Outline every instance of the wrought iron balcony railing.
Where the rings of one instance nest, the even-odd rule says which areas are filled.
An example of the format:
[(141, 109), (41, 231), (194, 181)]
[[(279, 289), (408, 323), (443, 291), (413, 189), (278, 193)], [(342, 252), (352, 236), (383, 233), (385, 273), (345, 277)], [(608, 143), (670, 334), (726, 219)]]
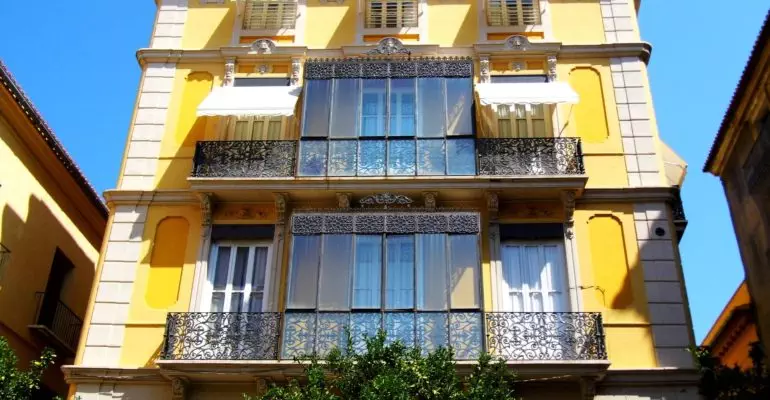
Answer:
[(297, 142), (292, 140), (254, 140), (252, 141), (201, 141), (197, 143), (192, 177), (213, 177), (294, 177)]
[[(381, 144), (380, 153), (372, 153), (370, 160), (357, 160), (356, 157), (370, 154), (362, 149), (327, 158), (326, 141), (313, 141), (305, 143), (322, 145), (323, 151), (318, 155), (305, 148), (298, 175), (307, 176), (374, 176), (397, 175), (402, 177), (416, 175), (538, 176), (581, 175), (585, 173), (580, 138), (475, 138), (475, 151), (473, 139), (447, 139), (447, 145), (436, 147), (443, 150), (429, 156), (412, 154), (408, 165), (401, 158), (396, 161), (385, 159), (387, 141), (367, 141), (366, 145)], [(255, 140), (251, 141), (200, 141), (197, 145), (192, 176), (203, 178), (223, 177), (240, 178), (265, 178), (294, 177), (296, 172), (298, 140)], [(356, 149), (356, 140), (352, 140), (352, 149)], [(431, 141), (418, 139), (418, 144)], [(413, 154), (419, 145), (410, 149)], [(343, 158), (348, 153), (349, 159)]]
[(477, 140), (478, 166), (478, 175), (509, 176), (534, 175), (538, 176), (557, 175), (580, 175), (585, 174), (580, 138), (484, 138)]
[(77, 348), (83, 322), (78, 315), (60, 300), (56, 298), (47, 298), (45, 293), (41, 292), (36, 292), (36, 310), (35, 319), (30, 328), (39, 331), (44, 335), (54, 339), (54, 344), (67, 351), (68, 355), (73, 355)]
[(323, 355), (336, 346), (346, 349), (350, 337), (354, 351), (364, 351), (364, 336), (375, 334), (380, 329), (385, 331), (389, 340), (395, 340), (430, 351), (439, 347), (453, 347), (457, 360), (475, 360), (484, 351), (512, 361), (574, 361), (603, 360), (607, 359), (601, 315), (597, 313), (486, 313), (471, 311), (454, 312), (304, 312), (270, 313), (172, 313), (168, 314), (162, 360), (290, 360), (297, 356), (313, 354)]

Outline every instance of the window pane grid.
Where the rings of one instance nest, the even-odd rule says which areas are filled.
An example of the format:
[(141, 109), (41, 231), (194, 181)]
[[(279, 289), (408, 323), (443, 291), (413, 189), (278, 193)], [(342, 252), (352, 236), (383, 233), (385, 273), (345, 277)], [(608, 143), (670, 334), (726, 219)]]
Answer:
[(278, 29), (282, 28), (293, 29), (295, 24), (297, 9), (297, 5), (295, 1), (287, 0), (251, 0), (246, 3), (243, 21), (243, 30), (273, 29)]
[(365, 28), (393, 28), (418, 27), (418, 8), (416, 0), (367, 0)]
[(487, 0), (487, 22), (489, 26), (510, 26), (539, 25), (541, 22), (541, 17), (539, 0)]

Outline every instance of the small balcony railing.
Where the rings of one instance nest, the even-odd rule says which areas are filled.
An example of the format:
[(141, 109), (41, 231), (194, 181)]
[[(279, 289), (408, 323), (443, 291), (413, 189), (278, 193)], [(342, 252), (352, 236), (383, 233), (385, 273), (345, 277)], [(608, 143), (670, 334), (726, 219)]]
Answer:
[(484, 351), (511, 361), (591, 361), (607, 359), (601, 313), (486, 313), (471, 311), (454, 312), (298, 312), (276, 313), (168, 313), (164, 345), (161, 359), (167, 360), (291, 360), (298, 356), (313, 354), (324, 355), (334, 347), (347, 348), (349, 337), (354, 351), (364, 351), (364, 338), (384, 329), (390, 341), (398, 340), (408, 345), (419, 347), (425, 351), (451, 346), (457, 360), (475, 360)]
[[(309, 173), (307, 165), (311, 161), (299, 162), (305, 172), (297, 173), (298, 141), (288, 140), (218, 141), (202, 141), (197, 143), (192, 176), (198, 178), (290, 178), (296, 175), (307, 176), (333, 176), (338, 177), (395, 175), (401, 177), (423, 175), (450, 176), (564, 176), (585, 174), (580, 138), (480, 138), (452, 140), (435, 148), (442, 149), (429, 157), (424, 155), (420, 147), (423, 140), (411, 148), (412, 154), (407, 157), (402, 153), (396, 161), (391, 160), (393, 151), (386, 151), (389, 142), (384, 140), (361, 142), (367, 145), (380, 144), (381, 149), (375, 153), (363, 150), (349, 151), (349, 160), (338, 154), (333, 157), (326, 155), (325, 141), (307, 142), (324, 145), (321, 155), (304, 156), (319, 165), (314, 168), (321, 172)], [(359, 155), (373, 157), (366, 160), (356, 160)], [(352, 140), (355, 150), (358, 141)], [(404, 140), (393, 142), (403, 144)]]
[(292, 140), (255, 140), (251, 141), (199, 141), (196, 146), (192, 176), (203, 178), (219, 177), (240, 178), (262, 178), (293, 177), (295, 172), (297, 142)]
[(580, 138), (484, 138), (477, 140), (478, 168), (478, 175), (505, 176), (521, 176), (580, 175), (585, 174)]
[(36, 295), (36, 310), (35, 319), (30, 328), (37, 331), (52, 340), (54, 345), (65, 351), (70, 355), (73, 355), (77, 348), (80, 335), (83, 323), (79, 316), (59, 299), (50, 299), (46, 298), (46, 294), (39, 291)]

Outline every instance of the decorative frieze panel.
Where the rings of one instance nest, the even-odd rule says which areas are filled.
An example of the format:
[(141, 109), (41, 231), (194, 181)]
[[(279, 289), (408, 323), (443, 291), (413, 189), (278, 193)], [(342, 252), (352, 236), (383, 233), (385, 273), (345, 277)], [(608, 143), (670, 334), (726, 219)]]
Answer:
[(352, 59), (310, 59), (304, 66), (304, 79), (362, 78), (403, 78), (426, 77), (473, 77), (473, 61), (469, 58), (424, 58), (391, 60), (374, 58), (366, 59), (350, 58)]
[(480, 231), (479, 213), (469, 212), (364, 212), (353, 212), (349, 213), (297, 213), (292, 216), (292, 232), (296, 235), (327, 234), (358, 233), (399, 233), (403, 234), (416, 233), (445, 233), (474, 234)]

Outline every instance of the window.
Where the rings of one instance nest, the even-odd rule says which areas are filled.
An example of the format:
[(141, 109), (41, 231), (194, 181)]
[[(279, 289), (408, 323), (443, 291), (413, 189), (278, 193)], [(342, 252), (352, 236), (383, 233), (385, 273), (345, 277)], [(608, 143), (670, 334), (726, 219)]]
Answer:
[(410, 346), (418, 345), (427, 351), (451, 344), (462, 357), (477, 355), (481, 347), (481, 308), (478, 225), (477, 213), (430, 213), (376, 212), (366, 213), (295, 214), (292, 218), (292, 252), (288, 284), (283, 342), (283, 358), (314, 352), (322, 354), (334, 346), (346, 347), (346, 328), (350, 329), (356, 350), (362, 349), (364, 335), (373, 335), (384, 328), (390, 341), (399, 340)]
[(270, 245), (266, 244), (233, 243), (221, 242), (213, 245), (209, 267), (209, 275), (206, 287), (206, 295), (201, 307), (203, 311), (218, 312), (261, 312), (265, 309), (269, 276)]
[(501, 283), (503, 296), (502, 311), (521, 312), (564, 312), (569, 311), (569, 304), (563, 246), (559, 243), (513, 242), (502, 244), (502, 251), (503, 279)]
[(365, 28), (393, 28), (418, 27), (418, 6), (416, 0), (366, 0), (366, 13)]
[(473, 99), (471, 78), (429, 77), (425, 78), (386, 78), (378, 79), (350, 78), (306, 80), (302, 141), (300, 147), (299, 176), (381, 176), (448, 175), (474, 175), (476, 171), (472, 119)]
[(247, 0), (245, 7), (242, 29), (247, 30), (282, 29), (293, 29), (295, 25), (297, 10), (297, 5), (296, 1), (290, 0)]
[(487, 22), (489, 26), (512, 26), (539, 25), (541, 22), (541, 17), (539, 0), (487, 0)]
[[(546, 137), (550, 137), (550, 120), (546, 117), (550, 115), (551, 110), (548, 105), (538, 104), (518, 104), (512, 107), (510, 106), (498, 106), (495, 112), (495, 116), (497, 131), (497, 137), (504, 138), (515, 138)], [(516, 83), (539, 82), (547, 82), (547, 77), (539, 75), (518, 75), (514, 76), (491, 76), (491, 83)]]
[[(286, 131), (289, 126), (289, 117), (273, 116), (257, 116), (253, 117), (234, 117), (230, 119), (226, 129), (225, 140), (277, 140), (284, 139), (288, 136)], [(254, 87), (277, 86), (289, 86), (289, 78), (236, 78), (234, 81), (234, 87)]]

